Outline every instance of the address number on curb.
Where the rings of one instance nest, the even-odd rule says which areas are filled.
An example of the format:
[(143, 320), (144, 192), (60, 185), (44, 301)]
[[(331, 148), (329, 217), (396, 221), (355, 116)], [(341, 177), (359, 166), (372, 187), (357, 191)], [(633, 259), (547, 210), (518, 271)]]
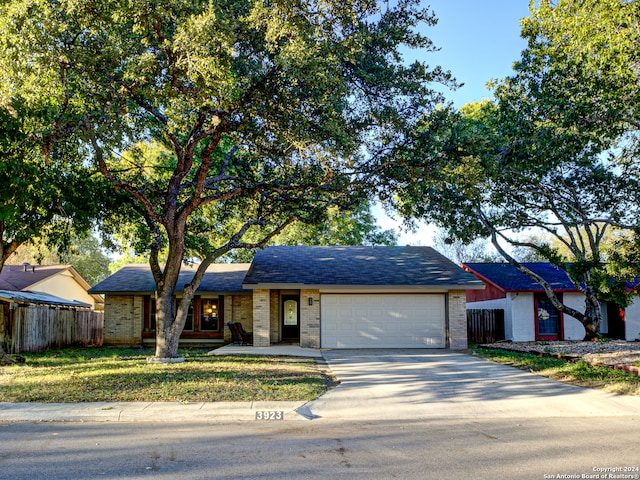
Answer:
[(282, 411), (256, 411), (256, 420), (284, 420), (284, 412)]

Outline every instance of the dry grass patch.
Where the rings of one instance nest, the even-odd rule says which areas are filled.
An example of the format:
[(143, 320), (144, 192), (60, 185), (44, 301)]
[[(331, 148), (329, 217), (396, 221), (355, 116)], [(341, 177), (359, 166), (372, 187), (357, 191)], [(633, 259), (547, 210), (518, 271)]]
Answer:
[(549, 356), (539, 356), (533, 354), (478, 347), (473, 349), (474, 353), (486, 359), (499, 363), (512, 366), (559, 381), (574, 385), (598, 389), (613, 393), (640, 396), (640, 376), (628, 374), (620, 370), (607, 367), (591, 365), (581, 360), (574, 362)]
[(25, 354), (26, 363), (0, 367), (0, 401), (13, 402), (37, 402), (152, 401), (206, 402), (225, 401), (289, 401), (312, 400), (326, 391), (331, 381), (313, 359), (284, 357), (245, 356), (208, 356), (205, 351), (180, 351), (186, 358), (185, 363), (169, 364), (148, 364), (146, 358), (153, 355), (151, 350), (132, 349), (86, 348)]

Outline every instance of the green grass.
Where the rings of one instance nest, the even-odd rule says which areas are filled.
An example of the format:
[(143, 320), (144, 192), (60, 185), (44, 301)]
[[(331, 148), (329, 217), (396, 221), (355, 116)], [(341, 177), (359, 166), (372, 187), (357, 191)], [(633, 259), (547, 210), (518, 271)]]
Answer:
[(585, 387), (595, 388), (614, 393), (640, 396), (640, 376), (629, 374), (617, 369), (601, 366), (594, 366), (582, 361), (572, 362), (550, 356), (540, 356), (532, 354), (496, 349), (483, 348), (475, 346), (472, 351), (480, 357), (499, 363), (516, 367), (525, 370), (559, 381)]
[(165, 364), (148, 364), (146, 358), (154, 355), (151, 350), (135, 349), (79, 348), (37, 353), (24, 353), (25, 363), (0, 367), (0, 401), (13, 402), (33, 402), (156, 401), (202, 402), (227, 401), (288, 401), (311, 400), (324, 393), (331, 381), (312, 359), (254, 356), (207, 356), (205, 351), (180, 351), (186, 358), (185, 363)]

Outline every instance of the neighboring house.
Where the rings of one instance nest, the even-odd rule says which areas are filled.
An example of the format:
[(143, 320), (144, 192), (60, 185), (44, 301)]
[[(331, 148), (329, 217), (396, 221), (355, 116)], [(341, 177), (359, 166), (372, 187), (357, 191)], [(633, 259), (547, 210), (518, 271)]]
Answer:
[[(240, 321), (247, 331), (253, 331), (254, 346), (268, 346), (275, 343), (288, 342), (311, 348), (443, 348), (462, 349), (467, 347), (465, 295), (466, 289), (483, 289), (484, 284), (429, 247), (326, 247), (282, 246), (259, 250), (251, 264), (217, 264), (210, 267), (196, 294), (181, 342), (222, 342), (229, 339), (228, 329), (223, 329), (228, 321)], [(106, 294), (104, 342), (126, 344), (153, 341), (155, 325), (153, 315), (154, 284), (148, 265), (135, 265), (126, 267), (94, 287), (90, 292)], [(194, 274), (194, 267), (184, 267), (179, 285), (185, 285)]]
[[(467, 291), (467, 309), (495, 309), (504, 310), (505, 338), (514, 341), (555, 340), (583, 340), (585, 333), (584, 327), (577, 319), (559, 312), (553, 306), (540, 285), (508, 263), (464, 263), (463, 268), (487, 284), (487, 288), (482, 291)], [(638, 295), (634, 295), (632, 304), (625, 309), (621, 309), (616, 304), (604, 302), (602, 306), (602, 320), (599, 331), (607, 337), (630, 340), (640, 339), (640, 300)], [(569, 279), (565, 272), (550, 264), (541, 262), (523, 264), (546, 280), (552, 286), (553, 290), (564, 304), (577, 310), (584, 311), (584, 296)]]
[(0, 274), (0, 343), (8, 353), (33, 352), (73, 345), (100, 345), (102, 341), (103, 312), (95, 311), (103, 308), (103, 299), (101, 295), (88, 293), (89, 285), (71, 265), (44, 266), (25, 264), (21, 265), (5, 265)]
[[(23, 292), (21, 298), (27, 298), (30, 294), (34, 294), (26, 303), (36, 303), (54, 305), (62, 299), (62, 304), (73, 307), (75, 303), (87, 304), (93, 309), (102, 311), (104, 300), (101, 295), (88, 292), (90, 286), (72, 265), (31, 265), (26, 263), (21, 265), (5, 265), (0, 272), (0, 290), (8, 292)], [(38, 298), (38, 293), (58, 298), (58, 301), (50, 298), (45, 302)]]

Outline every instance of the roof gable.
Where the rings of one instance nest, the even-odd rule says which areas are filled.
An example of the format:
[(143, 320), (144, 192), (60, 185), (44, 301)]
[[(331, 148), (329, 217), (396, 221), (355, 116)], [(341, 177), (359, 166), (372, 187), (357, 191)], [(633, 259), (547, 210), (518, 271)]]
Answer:
[(21, 265), (5, 265), (0, 272), (0, 286), (5, 290), (10, 290), (17, 291), (28, 290), (31, 286), (60, 273), (68, 270), (73, 267), (69, 265), (34, 265), (25, 264)]
[[(544, 291), (543, 287), (532, 279), (508, 263), (466, 263), (462, 265), (467, 268), (471, 273), (477, 274), (478, 278), (485, 279), (505, 292), (526, 291)], [(564, 271), (547, 262), (534, 262), (532, 263), (521, 263), (535, 273), (539, 275), (549, 283), (554, 291), (579, 291)]]
[(273, 246), (257, 252), (243, 284), (252, 287), (263, 284), (276, 285), (305, 285), (326, 286), (333, 285), (356, 286), (404, 286), (482, 288), (484, 284), (430, 247), (344, 246)]

